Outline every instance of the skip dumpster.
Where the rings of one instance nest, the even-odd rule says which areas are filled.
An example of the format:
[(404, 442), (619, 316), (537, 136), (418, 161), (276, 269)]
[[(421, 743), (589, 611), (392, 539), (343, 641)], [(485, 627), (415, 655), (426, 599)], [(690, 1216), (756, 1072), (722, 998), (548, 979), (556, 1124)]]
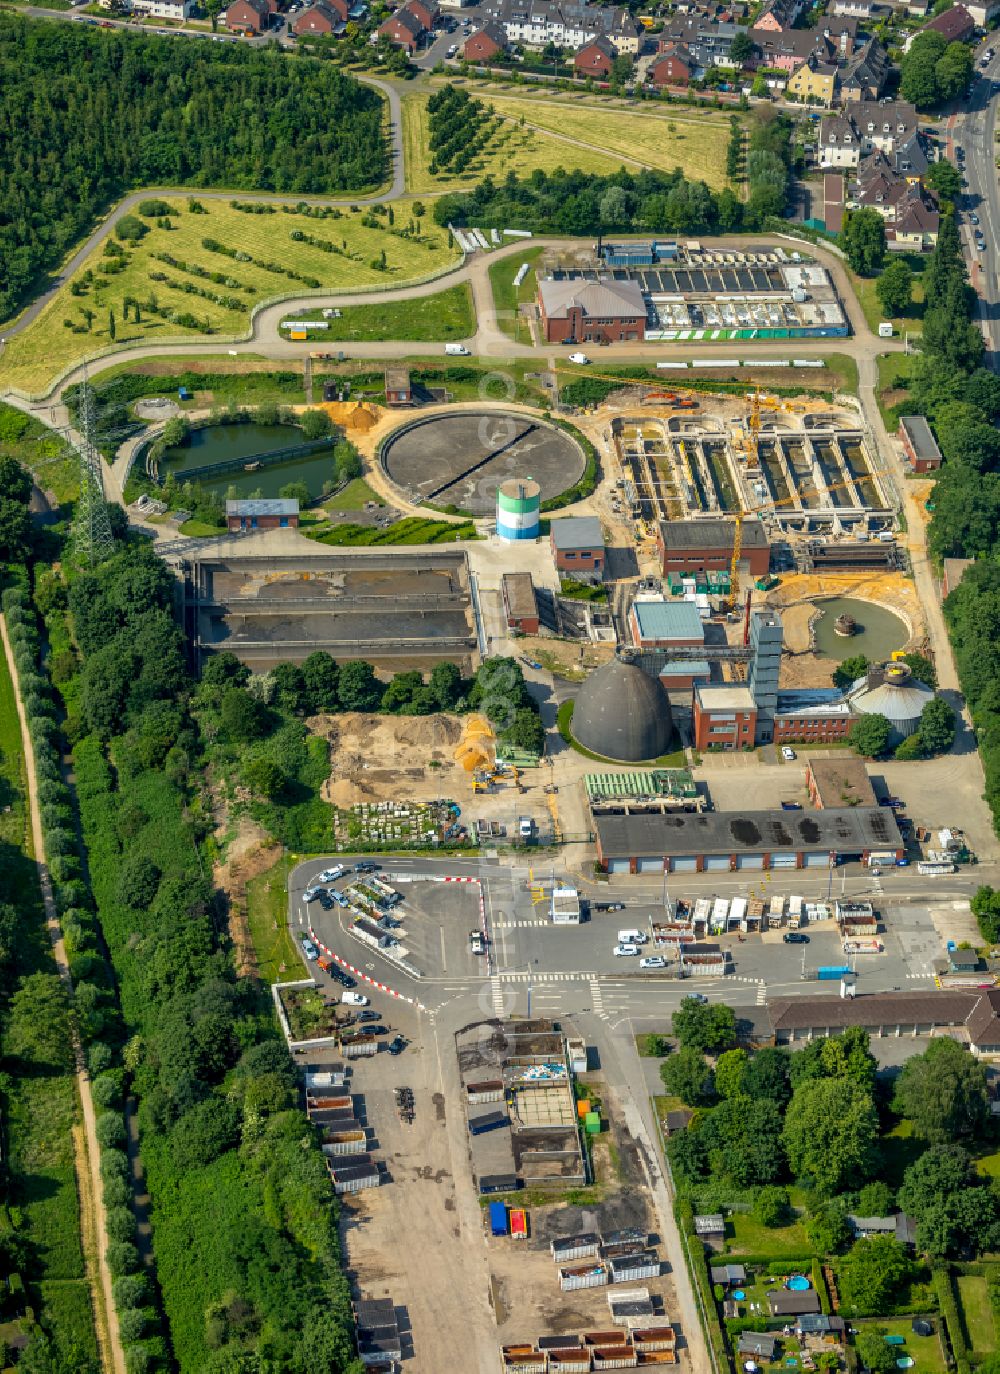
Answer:
[(491, 1235), (495, 1237), (508, 1235), (508, 1221), (506, 1204), (499, 1201), (489, 1203), (489, 1220)]

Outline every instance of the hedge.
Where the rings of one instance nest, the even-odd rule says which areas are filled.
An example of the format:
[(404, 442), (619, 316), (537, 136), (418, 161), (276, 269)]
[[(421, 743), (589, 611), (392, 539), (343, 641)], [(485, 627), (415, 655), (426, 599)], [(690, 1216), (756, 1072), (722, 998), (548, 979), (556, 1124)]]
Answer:
[(950, 1343), (952, 1354), (961, 1367), (963, 1361), (967, 1363), (970, 1351), (968, 1347), (949, 1268), (946, 1264), (938, 1264), (932, 1268), (932, 1283), (938, 1300), (939, 1308)]

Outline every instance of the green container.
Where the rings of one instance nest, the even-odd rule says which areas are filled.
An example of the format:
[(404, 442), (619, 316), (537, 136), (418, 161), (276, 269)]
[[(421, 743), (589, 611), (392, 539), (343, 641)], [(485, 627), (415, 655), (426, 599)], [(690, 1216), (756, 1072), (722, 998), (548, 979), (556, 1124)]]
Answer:
[(585, 1119), (585, 1131), (589, 1134), (600, 1134), (601, 1126), (600, 1114), (596, 1112), (588, 1112)]

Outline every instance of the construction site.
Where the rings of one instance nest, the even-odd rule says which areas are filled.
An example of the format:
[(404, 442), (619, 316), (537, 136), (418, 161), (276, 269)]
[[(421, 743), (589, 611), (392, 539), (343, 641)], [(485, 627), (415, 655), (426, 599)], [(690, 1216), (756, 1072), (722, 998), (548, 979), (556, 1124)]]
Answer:
[[(658, 521), (725, 515), (754, 515), (765, 521), (774, 533), (805, 536), (821, 534), (878, 535), (892, 530), (894, 522), (891, 494), (873, 458), (858, 418), (849, 408), (802, 400), (783, 401), (754, 390), (747, 399), (711, 398), (653, 390), (642, 400), (643, 413), (616, 416), (611, 427), (622, 476), (624, 501), (633, 517), (647, 528)], [(646, 408), (652, 403), (663, 412), (651, 414)]]

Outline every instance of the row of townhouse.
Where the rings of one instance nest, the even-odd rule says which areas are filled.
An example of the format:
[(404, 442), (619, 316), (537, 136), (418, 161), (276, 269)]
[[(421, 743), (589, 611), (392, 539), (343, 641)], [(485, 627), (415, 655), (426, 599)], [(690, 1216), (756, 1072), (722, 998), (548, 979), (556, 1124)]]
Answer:
[(544, 47), (551, 43), (558, 47), (578, 49), (600, 37), (612, 44), (616, 54), (639, 55), (643, 30), (626, 8), (596, 6), (573, 0), (498, 0), (482, 7), (487, 19), (496, 21), (503, 30), (508, 43), (519, 43), (531, 47)]

